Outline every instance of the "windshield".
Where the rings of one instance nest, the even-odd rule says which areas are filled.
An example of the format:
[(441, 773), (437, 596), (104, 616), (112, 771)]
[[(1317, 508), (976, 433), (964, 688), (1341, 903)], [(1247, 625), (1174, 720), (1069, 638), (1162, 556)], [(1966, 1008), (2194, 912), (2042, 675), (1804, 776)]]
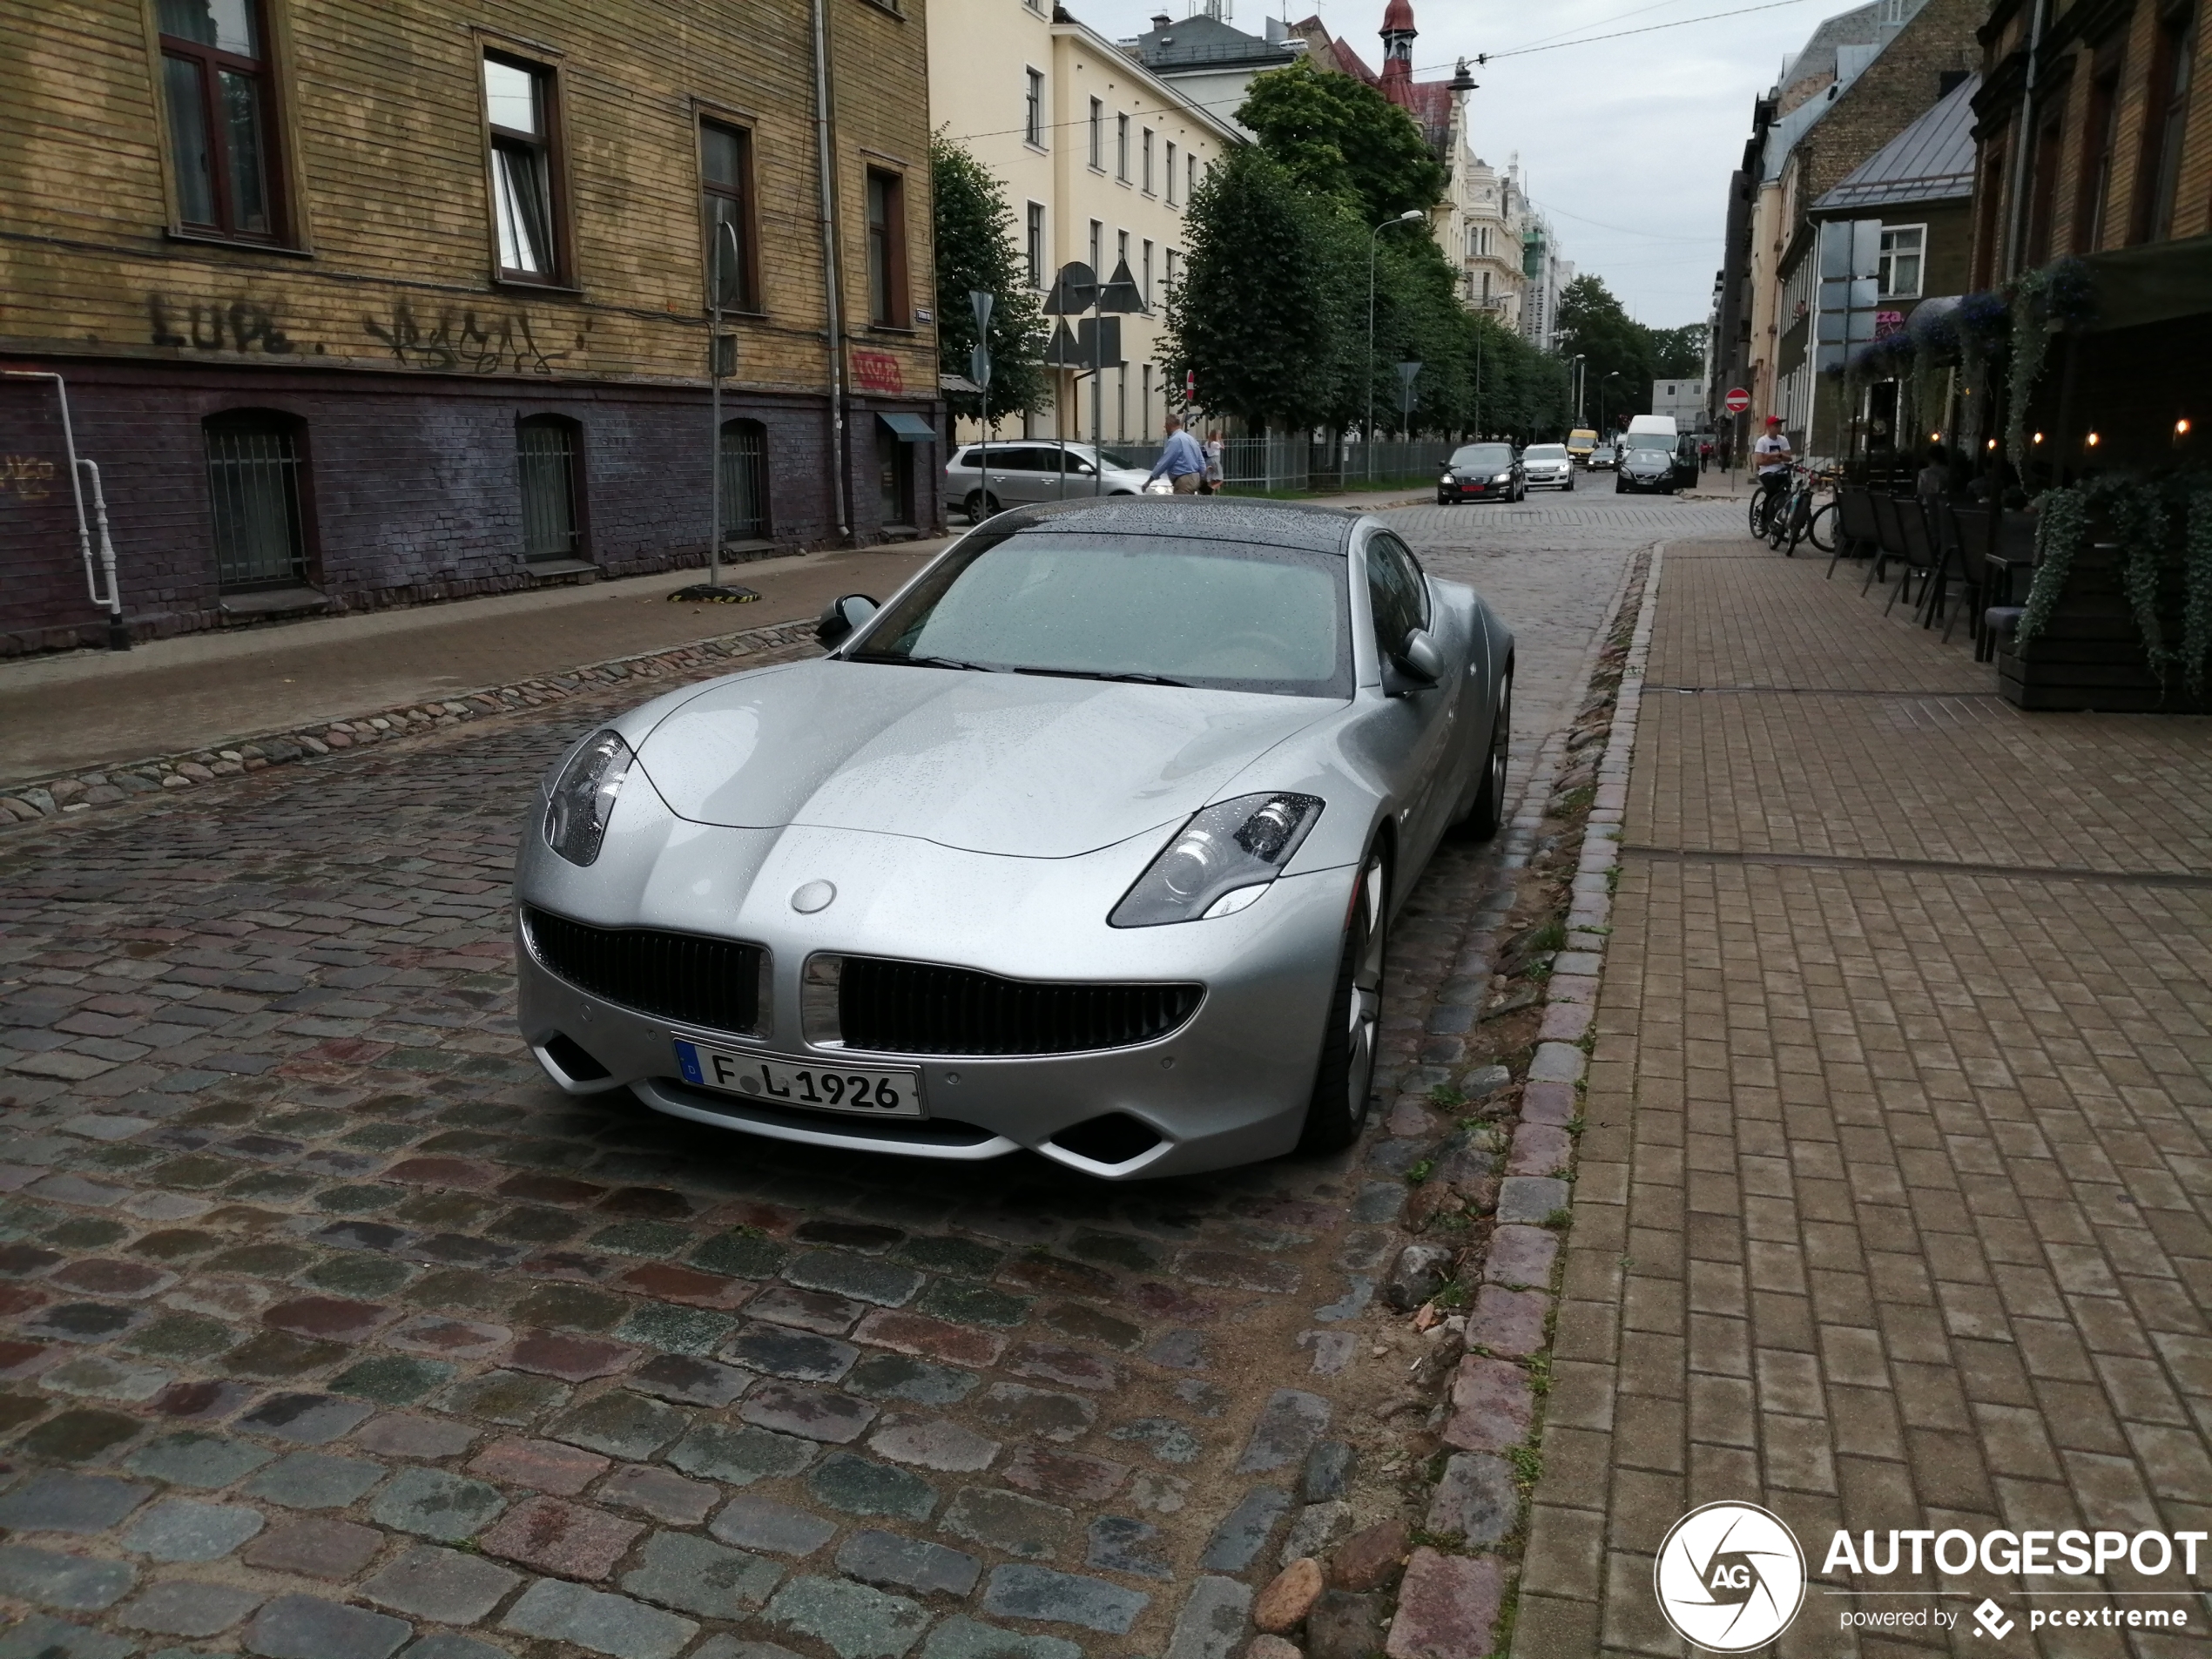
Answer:
[(1191, 537), (1069, 534), (1046, 526), (995, 540), (972, 538), (872, 627), (851, 660), (1141, 681), (1264, 693), (1346, 698), (1352, 692), (1344, 561), (1341, 555)]
[(1093, 451), (1073, 451), (1078, 459), (1087, 459), (1093, 453), (1102, 459), (1104, 465), (1109, 469), (1132, 469), (1136, 465), (1119, 452), (1108, 450)]
[(1630, 433), (1625, 440), (1626, 447), (1631, 449), (1655, 449), (1670, 451), (1675, 448), (1676, 441), (1674, 435), (1656, 433)]
[(1475, 469), (1506, 468), (1512, 463), (1514, 454), (1510, 445), (1502, 443), (1487, 443), (1463, 447), (1453, 455), (1450, 464), (1455, 469)]
[(1523, 461), (1555, 461), (1567, 459), (1567, 449), (1563, 444), (1541, 444), (1529, 446), (1523, 453)]

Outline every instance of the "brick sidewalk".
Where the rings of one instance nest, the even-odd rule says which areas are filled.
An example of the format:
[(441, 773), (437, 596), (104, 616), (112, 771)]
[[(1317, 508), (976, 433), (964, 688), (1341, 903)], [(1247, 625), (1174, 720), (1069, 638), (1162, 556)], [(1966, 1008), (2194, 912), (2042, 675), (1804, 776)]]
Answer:
[[(1996, 699), (1987, 671), (1816, 561), (1784, 561), (1741, 537), (1671, 548), (1661, 581), (1586, 1107), (1563, 1304), (1514, 1650), (1520, 1656), (1684, 1652), (1654, 1605), (1652, 1558), (1666, 1530), (1691, 1506), (1727, 1498), (1765, 1504), (1794, 1527), (1816, 1578), (1783, 1653), (2202, 1652), (2201, 1640), (2083, 1629), (2029, 1634), (2030, 1608), (2102, 1606), (2108, 1590), (2176, 1589), (2184, 1578), (1818, 1577), (1832, 1529), (2212, 1528), (2212, 1338), (2204, 1312), (2212, 1295), (2212, 747), (2203, 719), (2023, 714)], [(2009, 1640), (1843, 1632), (1839, 1608), (1892, 1606), (1823, 1594), (1849, 1588), (1919, 1592), (1918, 1604), (1963, 1611), (1989, 1595), (2020, 1623)], [(2207, 1598), (2175, 1592), (2113, 1605), (2185, 1608), (2201, 1633)]]

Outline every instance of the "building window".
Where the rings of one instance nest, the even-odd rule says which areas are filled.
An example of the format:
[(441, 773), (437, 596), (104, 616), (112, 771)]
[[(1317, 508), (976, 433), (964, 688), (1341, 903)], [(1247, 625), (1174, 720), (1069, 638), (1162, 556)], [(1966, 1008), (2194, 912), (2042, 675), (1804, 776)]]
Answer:
[(1148, 128), (1142, 131), (1140, 142), (1143, 192), (1148, 195), (1156, 194), (1155, 176), (1154, 131)]
[(301, 478), (300, 423), (289, 416), (264, 412), (242, 412), (210, 417), (203, 423), (219, 586), (226, 592), (303, 585), (308, 577)]
[(544, 70), (489, 54), (483, 61), (484, 90), (489, 132), (494, 204), (500, 273), (504, 279), (548, 283), (559, 281), (562, 273), (557, 238), (557, 209), (552, 145), (552, 77)]
[(1116, 235), (1116, 247), (1117, 258), (1116, 271), (1126, 270), (1129, 265), (1130, 234), (1126, 231), (1119, 231)]
[(1104, 227), (1100, 220), (1089, 220), (1089, 262), (1095, 274), (1103, 281), (1107, 274), (1101, 267), (1103, 251)]
[(2080, 194), (2075, 215), (2074, 251), (2082, 253), (2098, 252), (2103, 245), (2108, 217), (2113, 166), (2119, 140), (2119, 87), (2121, 67), (2115, 54), (2111, 62), (2100, 64), (2091, 88), (2084, 126), (2085, 153), (2080, 172)]
[(1140, 291), (1147, 312), (1150, 311), (1154, 273), (1154, 242), (1147, 238), (1142, 244), (1141, 285)]
[(1024, 138), (1029, 145), (1042, 148), (1044, 144), (1044, 75), (1035, 69), (1027, 69), (1026, 76)]
[(573, 559), (582, 556), (577, 482), (577, 432), (574, 423), (556, 415), (528, 417), (518, 423), (518, 457), (522, 503), (523, 556), (529, 561)]
[(168, 130), (176, 177), (178, 218), (185, 226), (242, 238), (275, 241), (281, 229), (276, 202), (273, 105), (265, 31), (258, 0), (160, 0), (158, 14)]
[(1882, 299), (1913, 299), (1920, 295), (1925, 226), (1885, 228), (1881, 234), (1878, 262), (1878, 293)]
[(755, 269), (756, 242), (752, 202), (751, 134), (745, 130), (709, 121), (702, 125), (701, 141), (704, 218), (707, 238), (707, 280), (717, 303), (726, 309), (759, 310)]
[(1089, 165), (1095, 171), (1103, 172), (1103, 105), (1100, 99), (1094, 98), (1089, 100)]
[(1127, 185), (1130, 180), (1130, 118), (1126, 113), (1116, 116), (1116, 175), (1118, 181)]
[(1199, 180), (1198, 169), (1199, 157), (1195, 152), (1186, 155), (1186, 200), (1196, 193)]
[(907, 323), (907, 298), (902, 179), (895, 173), (870, 169), (867, 182), (868, 272), (871, 321), (880, 326), (904, 327)]
[(1028, 283), (1034, 288), (1042, 290), (1047, 286), (1046, 210), (1042, 204), (1031, 202), (1027, 205), (1026, 240), (1026, 257)]
[(1177, 205), (1177, 146), (1172, 140), (1165, 144), (1164, 171), (1166, 200), (1170, 206)]
[(1165, 251), (1163, 283), (1165, 297), (1171, 301), (1176, 293), (1178, 277), (1179, 253), (1177, 249), (1170, 247)]
[(2194, 6), (2161, 22), (2148, 77), (2133, 242), (2163, 240), (2171, 236), (2189, 105), (2197, 24)]
[(719, 448), (719, 493), (721, 526), (724, 542), (765, 540), (769, 537), (766, 429), (760, 421), (735, 418), (723, 423)]

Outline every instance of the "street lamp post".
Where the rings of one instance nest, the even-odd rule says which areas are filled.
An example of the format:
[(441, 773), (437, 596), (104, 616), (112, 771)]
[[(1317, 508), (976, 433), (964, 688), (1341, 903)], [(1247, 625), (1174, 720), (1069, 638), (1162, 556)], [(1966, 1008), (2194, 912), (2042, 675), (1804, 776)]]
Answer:
[(1585, 425), (1584, 416), (1583, 367), (1586, 360), (1584, 354), (1578, 354), (1572, 359), (1575, 413), (1574, 425), (1579, 428)]
[(1606, 426), (1606, 395), (1608, 388), (1606, 382), (1622, 377), (1620, 371), (1610, 371), (1602, 379), (1600, 387), (1601, 406), (1601, 439), (1609, 435), (1610, 428)]
[(1373, 378), (1376, 293), (1376, 257), (1380, 230), (1397, 225), (1426, 220), (1426, 215), (1420, 209), (1410, 209), (1372, 227), (1370, 238), (1370, 289), (1367, 323), (1366, 375), (1368, 392), (1366, 431), (1367, 475), (1372, 483), (1373, 474), (1374, 413)]

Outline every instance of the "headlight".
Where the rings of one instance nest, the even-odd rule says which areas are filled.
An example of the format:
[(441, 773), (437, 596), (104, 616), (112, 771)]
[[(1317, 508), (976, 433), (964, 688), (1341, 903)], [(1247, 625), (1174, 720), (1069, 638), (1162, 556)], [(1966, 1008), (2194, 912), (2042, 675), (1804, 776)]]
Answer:
[(1512, 475), (1508, 472), (1497, 474), (1491, 482), (1501, 484), (1510, 482)]
[(590, 866), (598, 857), (609, 819), (635, 758), (626, 742), (613, 731), (602, 731), (573, 752), (548, 788), (543, 834), (553, 851), (578, 866)]
[(1143, 927), (1231, 914), (1254, 901), (1286, 864), (1319, 818), (1325, 803), (1318, 798), (1293, 793), (1261, 793), (1244, 796), (1204, 808), (1194, 815), (1143, 873), (1109, 915), (1109, 926)]
[(1440, 479), (1440, 484), (1451, 484), (1453, 481), (1453, 475), (1447, 471)]

